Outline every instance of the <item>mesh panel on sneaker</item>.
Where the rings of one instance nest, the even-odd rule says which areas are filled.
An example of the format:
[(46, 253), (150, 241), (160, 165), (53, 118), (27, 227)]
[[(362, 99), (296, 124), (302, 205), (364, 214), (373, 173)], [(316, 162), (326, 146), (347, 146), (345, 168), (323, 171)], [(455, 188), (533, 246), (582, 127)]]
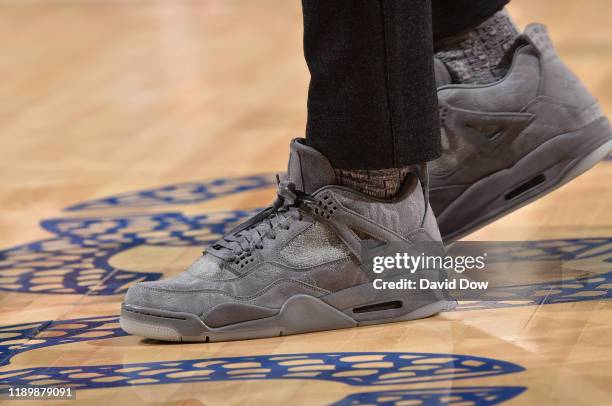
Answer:
[(315, 222), (307, 230), (296, 237), (280, 250), (279, 257), (289, 266), (301, 268), (308, 268), (347, 258), (350, 256), (350, 252), (329, 227), (319, 222)]

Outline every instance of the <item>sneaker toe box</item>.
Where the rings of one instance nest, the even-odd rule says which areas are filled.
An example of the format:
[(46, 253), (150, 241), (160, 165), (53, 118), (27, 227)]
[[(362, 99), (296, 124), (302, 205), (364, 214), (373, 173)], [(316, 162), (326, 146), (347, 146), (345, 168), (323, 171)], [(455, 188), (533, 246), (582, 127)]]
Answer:
[(187, 284), (178, 284), (172, 280), (165, 280), (154, 282), (140, 282), (130, 287), (124, 299), (124, 305), (137, 306), (142, 308), (175, 312), (194, 314), (199, 316), (207, 312), (213, 307), (230, 299), (221, 291), (209, 290)]

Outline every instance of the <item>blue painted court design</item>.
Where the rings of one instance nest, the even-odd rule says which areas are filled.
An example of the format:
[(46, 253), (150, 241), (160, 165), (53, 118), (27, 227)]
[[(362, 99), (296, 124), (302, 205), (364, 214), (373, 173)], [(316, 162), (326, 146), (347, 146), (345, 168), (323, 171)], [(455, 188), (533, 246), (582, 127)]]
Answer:
[[(522, 372), (524, 368), (513, 363), (487, 358), (453, 354), (352, 352), (348, 353), (318, 353), (197, 359), (167, 362), (155, 362), (71, 367), (47, 367), (0, 371), (0, 387), (31, 385), (52, 381), (59, 385), (68, 385), (79, 390), (146, 385), (225, 381), (307, 379), (330, 381), (358, 387), (374, 387), (388, 385), (407, 385), (432, 382), (448, 382), (448, 387), (431, 389), (412, 389), (389, 391), (376, 391), (352, 394), (334, 405), (391, 404), (404, 400), (418, 401), (426, 405), (441, 405), (466, 402), (476, 405), (494, 405), (517, 396), (527, 388), (519, 386), (497, 387), (462, 387), (455, 384), (456, 380), (494, 376)], [(57, 321), (49, 321), (0, 327), (0, 365), (6, 366), (17, 354), (46, 347), (125, 336), (118, 324), (118, 317), (94, 317)], [(86, 335), (93, 331), (97, 332), (95, 338)]]
[(526, 389), (522, 387), (457, 387), (450, 390), (446, 389), (385, 391), (359, 393), (351, 395), (333, 404), (333, 406), (375, 405), (392, 406), (404, 401), (410, 404), (429, 406), (450, 405), (472, 405), (477, 406), (494, 405), (511, 399), (522, 393)]
[[(406, 385), (439, 382), (449, 383), (447, 387), (430, 389), (376, 390), (351, 394), (333, 405), (353, 405), (370, 404), (393, 405), (400, 401), (415, 401), (425, 405), (444, 405), (465, 402), (475, 405), (494, 405), (520, 395), (526, 388), (522, 386), (501, 386), (463, 387), (454, 382), (470, 378), (483, 378), (521, 372), (524, 368), (513, 363), (487, 358), (453, 354), (387, 352), (352, 352), (348, 353), (317, 353), (196, 359), (166, 362), (156, 362), (85, 366), (45, 367), (0, 371), (0, 387), (32, 385), (52, 381), (57, 385), (69, 385), (78, 390), (200, 382), (305, 379), (329, 381), (357, 387), (383, 387), (387, 385)], [(118, 324), (118, 317), (93, 317), (87, 318), (13, 325), (0, 327), (0, 365), (7, 366), (13, 357), (21, 353), (46, 347), (125, 336)], [(93, 331), (97, 332), (95, 338), (86, 335)]]
[[(309, 379), (330, 381), (357, 387), (375, 387), (389, 385), (407, 385), (406, 390), (375, 390), (359, 392), (337, 401), (334, 405), (394, 404), (400, 401), (412, 401), (427, 405), (459, 404), (494, 405), (519, 395), (527, 388), (523, 386), (462, 387), (454, 382), (463, 379), (517, 373), (525, 370), (521, 366), (504, 361), (467, 355), (412, 353), (320, 353), (183, 360), (179, 361), (69, 367), (47, 367), (7, 370), (13, 358), (21, 353), (43, 348), (95, 340), (105, 340), (125, 336), (118, 323), (118, 315), (0, 326), (0, 385), (22, 385), (51, 380), (80, 389), (223, 381)], [(123, 294), (134, 282), (160, 279), (163, 274), (114, 268), (109, 261), (115, 255), (138, 246), (204, 246), (218, 239), (237, 223), (254, 214), (258, 210), (239, 210), (190, 216), (176, 211), (130, 215), (115, 214), (122, 208), (154, 208), (192, 204), (232, 194), (272, 187), (275, 180), (270, 174), (250, 177), (178, 184), (99, 199), (71, 206), (67, 210), (71, 216), (41, 221), (41, 227), (55, 236), (0, 251), (0, 291), (54, 295), (75, 295), (106, 296)], [(510, 260), (518, 265), (527, 261), (594, 261), (606, 271), (596, 276), (509, 287), (503, 301), (493, 297), (460, 305), (459, 310), (538, 305), (612, 298), (612, 238), (600, 238), (535, 241), (527, 242), (519, 249), (512, 248)], [(449, 387), (411, 388), (412, 383), (447, 382)], [(36, 281), (42, 276), (55, 276), (53, 283)]]
[[(383, 391), (373, 391), (353, 394), (333, 404), (337, 405), (382, 404), (394, 404), (399, 401), (412, 400), (428, 405), (437, 405), (467, 402), (477, 405), (495, 405), (518, 395), (526, 389), (520, 386), (496, 387), (458, 387), (455, 382), (463, 379), (495, 376), (520, 372), (524, 370), (521, 366), (507, 362), (488, 358), (453, 354), (391, 352), (352, 352), (348, 353), (314, 353), (194, 359), (188, 360), (107, 365), (28, 368), (19, 370), (0, 371), (0, 387), (34, 385), (52, 381), (57, 385), (70, 386), (78, 390), (200, 382), (259, 380), (285, 380), (308, 379), (335, 382), (352, 386), (373, 388), (388, 385), (406, 385), (439, 382), (448, 382), (449, 386), (442, 388)], [(0, 339), (0, 355), (5, 366), (11, 358), (20, 352), (81, 341), (105, 339), (125, 335), (117, 326), (117, 318), (96, 317), (88, 319), (80, 319), (7, 326), (0, 328), (0, 333), (6, 338)], [(39, 333), (44, 330), (50, 338), (37, 339), (11, 350), (11, 344), (4, 344)], [(87, 338), (82, 334), (90, 331), (103, 332), (99, 337)]]

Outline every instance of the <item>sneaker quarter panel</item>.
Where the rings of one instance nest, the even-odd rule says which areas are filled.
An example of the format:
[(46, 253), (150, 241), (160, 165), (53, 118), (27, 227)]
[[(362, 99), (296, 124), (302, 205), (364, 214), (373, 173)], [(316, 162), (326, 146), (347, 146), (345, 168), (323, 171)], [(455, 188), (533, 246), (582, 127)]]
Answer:
[(444, 241), (450, 243), (554, 190), (585, 172), (605, 157), (612, 149), (612, 135), (608, 120), (603, 114), (597, 101), (561, 60), (555, 50), (544, 25), (532, 24), (526, 28), (506, 62), (511, 64), (507, 75), (500, 81), (484, 85), (465, 85), (453, 84), (443, 63), (436, 59), (435, 63), (442, 130), (442, 156), (430, 165), (431, 201)]
[[(137, 283), (128, 290), (122, 308), (120, 323), (125, 332), (144, 337), (172, 341), (219, 341), (277, 336), (428, 317), (453, 306), (454, 302), (434, 291), (376, 290), (366, 267), (361, 267), (362, 239), (385, 243), (399, 240), (407, 245), (430, 241), (441, 247), (441, 239), (434, 216), (417, 175), (409, 175), (396, 199), (378, 200), (345, 187), (334, 185), (335, 175), (328, 159), (299, 140), (292, 141), (287, 178), (279, 183), (278, 196), (274, 204), (249, 220), (208, 248), (204, 255), (179, 276), (160, 281)], [(391, 273), (376, 277), (391, 281), (399, 280), (403, 275)]]

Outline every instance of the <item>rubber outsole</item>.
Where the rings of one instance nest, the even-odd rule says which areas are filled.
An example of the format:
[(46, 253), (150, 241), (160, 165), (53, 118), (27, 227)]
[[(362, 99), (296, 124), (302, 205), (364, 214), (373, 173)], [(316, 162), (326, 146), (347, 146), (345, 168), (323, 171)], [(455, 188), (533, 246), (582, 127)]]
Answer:
[[(574, 156), (566, 156), (561, 160), (538, 168), (538, 160), (543, 161), (542, 157), (546, 155), (546, 148), (562, 136), (557, 137), (544, 144), (534, 151), (527, 155), (511, 168), (493, 174), (473, 184), (438, 216), (443, 239), (446, 244), (450, 244), (505, 216), (534, 201), (539, 199), (556, 190), (586, 172), (606, 157), (612, 150), (612, 134), (607, 119), (603, 118), (597, 122), (596, 130), (602, 131), (595, 144), (589, 146), (583, 151)], [(448, 220), (460, 218), (467, 202), (469, 202), (469, 207), (479, 212), (479, 217), (458, 228), (446, 230), (443, 224)], [(477, 195), (499, 184), (509, 183), (506, 179), (511, 180), (511, 186), (504, 190), (500, 190), (497, 198), (483, 205), (477, 206)], [(581, 138), (585, 136), (586, 129), (580, 133)], [(578, 138), (570, 134), (574, 141)], [(560, 145), (554, 145), (557, 149)]]
[(296, 295), (287, 300), (275, 316), (233, 324), (216, 328), (209, 327), (197, 316), (192, 314), (151, 309), (127, 304), (122, 305), (120, 324), (123, 330), (129, 334), (163, 341), (186, 342), (215, 342), (284, 336), (296, 334), (341, 329), (361, 326), (419, 319), (429, 317), (445, 310), (452, 310), (457, 304), (452, 300), (440, 300), (423, 306), (396, 317), (374, 320), (358, 321), (320, 299), (309, 295)]

